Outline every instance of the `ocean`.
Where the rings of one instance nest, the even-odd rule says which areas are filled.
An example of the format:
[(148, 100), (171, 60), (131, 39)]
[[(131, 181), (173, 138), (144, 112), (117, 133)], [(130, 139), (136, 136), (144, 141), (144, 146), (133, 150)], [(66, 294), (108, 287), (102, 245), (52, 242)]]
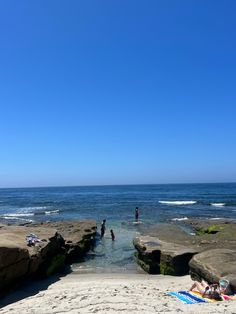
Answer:
[[(143, 228), (147, 228), (156, 223), (175, 222), (181, 224), (190, 218), (222, 219), (220, 218), (236, 219), (236, 183), (221, 183), (217, 184), (187, 184), (141, 185), (97, 186), (63, 187), (0, 189), (0, 222), (5, 223), (25, 223), (33, 221), (46, 221), (95, 219), (98, 224), (99, 233), (102, 219), (106, 219), (106, 231), (104, 239), (98, 239), (96, 247), (88, 255), (85, 261), (72, 266), (73, 270), (79, 272), (136, 272), (140, 270), (135, 263), (133, 257), (134, 250), (132, 242), (134, 236), (138, 235)], [(139, 207), (139, 224), (134, 224), (134, 213), (135, 207)], [(110, 235), (110, 228), (114, 231), (116, 240), (112, 243)]]

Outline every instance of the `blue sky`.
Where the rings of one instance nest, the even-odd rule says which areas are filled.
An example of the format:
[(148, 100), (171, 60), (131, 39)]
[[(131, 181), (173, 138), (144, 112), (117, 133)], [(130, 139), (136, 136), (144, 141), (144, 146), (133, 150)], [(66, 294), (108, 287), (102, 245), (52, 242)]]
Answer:
[(151, 0), (147, 1), (131, 0), (60, 1), (56, 0), (26, 1), (6, 0), (0, 2), (0, 163), (0, 187), (71, 185), (213, 182), (236, 182), (236, 40), (236, 1)]

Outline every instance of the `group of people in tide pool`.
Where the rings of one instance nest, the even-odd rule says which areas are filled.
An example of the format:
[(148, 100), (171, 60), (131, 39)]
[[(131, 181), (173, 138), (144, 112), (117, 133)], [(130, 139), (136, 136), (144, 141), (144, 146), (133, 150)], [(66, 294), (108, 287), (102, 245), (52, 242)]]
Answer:
[[(202, 297), (203, 297), (220, 301), (223, 300), (228, 300), (228, 296), (232, 294), (232, 290), (231, 292), (229, 281), (225, 279), (221, 278), (218, 283), (210, 284), (203, 280), (201, 282), (195, 281), (192, 285), (189, 291), (196, 291), (202, 295)], [(106, 219), (104, 219), (101, 224), (101, 239), (104, 237), (106, 229)], [(135, 224), (136, 222), (137, 224), (139, 217), (139, 211), (138, 207), (136, 207), (134, 213)], [(110, 232), (112, 241), (115, 241), (115, 235), (113, 229), (110, 229)]]
[[(101, 239), (103, 238), (105, 234), (106, 228), (105, 223), (106, 225), (106, 219), (104, 219), (101, 224), (101, 235), (100, 233)], [(115, 241), (115, 236), (113, 231), (112, 229), (110, 230), (112, 241)]]
[[(106, 228), (105, 223), (106, 225), (106, 219), (104, 219), (101, 224), (101, 235), (100, 233), (101, 239), (104, 237)], [(110, 230), (111, 236), (112, 241), (115, 241), (115, 236), (113, 231), (112, 229)]]
[[(101, 240), (104, 237), (106, 229), (106, 219), (104, 219), (101, 224)], [(138, 207), (135, 208), (135, 212), (134, 217), (135, 215), (135, 221), (138, 222), (139, 214)], [(110, 232), (112, 241), (115, 241), (115, 235), (113, 229), (111, 229)]]

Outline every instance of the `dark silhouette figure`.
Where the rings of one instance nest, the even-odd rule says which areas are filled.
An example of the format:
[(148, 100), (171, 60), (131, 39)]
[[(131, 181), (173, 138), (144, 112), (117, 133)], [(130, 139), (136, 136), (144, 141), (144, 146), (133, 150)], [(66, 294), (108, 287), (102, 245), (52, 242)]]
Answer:
[(105, 226), (106, 220), (104, 219), (101, 225), (101, 238), (103, 238), (105, 233), (106, 227)]
[(115, 241), (115, 236), (113, 230), (112, 229), (110, 230), (112, 241)]
[(136, 207), (135, 210), (135, 221), (138, 221), (139, 215), (138, 207)]

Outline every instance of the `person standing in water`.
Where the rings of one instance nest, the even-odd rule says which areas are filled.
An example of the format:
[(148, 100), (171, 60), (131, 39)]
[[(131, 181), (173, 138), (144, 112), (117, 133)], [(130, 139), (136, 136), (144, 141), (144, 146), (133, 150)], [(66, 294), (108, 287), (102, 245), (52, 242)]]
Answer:
[(115, 241), (115, 236), (113, 230), (112, 229), (110, 230), (112, 241)]
[(139, 213), (138, 208), (137, 206), (135, 209), (135, 221), (137, 222), (139, 217)]
[(106, 227), (105, 226), (106, 220), (104, 219), (101, 225), (101, 238), (103, 238), (105, 233)]

